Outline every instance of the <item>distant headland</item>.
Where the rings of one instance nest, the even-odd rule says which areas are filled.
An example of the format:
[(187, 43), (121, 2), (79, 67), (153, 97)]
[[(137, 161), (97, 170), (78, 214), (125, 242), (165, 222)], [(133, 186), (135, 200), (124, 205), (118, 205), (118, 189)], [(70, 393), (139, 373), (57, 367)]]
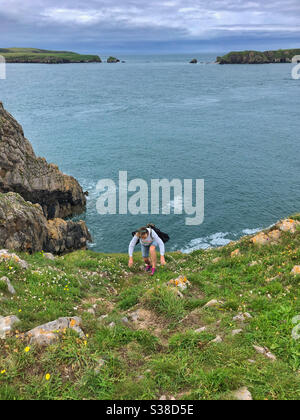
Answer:
[(31, 48), (0, 48), (0, 53), (5, 59), (7, 63), (36, 63), (53, 64), (76, 63), (100, 63), (102, 62), (100, 57), (96, 55), (84, 55), (73, 52), (65, 51), (55, 51), (39, 49)]
[(217, 63), (222, 64), (259, 64), (282, 63), (291, 63), (294, 56), (300, 55), (300, 49), (285, 49), (287, 50), (264, 51), (265, 52), (255, 51), (247, 51), (231, 52), (223, 56), (217, 58)]

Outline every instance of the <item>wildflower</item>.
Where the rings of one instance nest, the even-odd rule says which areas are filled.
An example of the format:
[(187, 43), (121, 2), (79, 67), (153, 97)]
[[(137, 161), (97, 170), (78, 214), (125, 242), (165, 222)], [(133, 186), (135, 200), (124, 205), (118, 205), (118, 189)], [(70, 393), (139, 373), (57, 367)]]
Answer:
[(46, 381), (49, 381), (51, 377), (51, 376), (48, 372), (45, 376)]
[(4, 370), (1, 371), (1, 374), (5, 374), (6, 372), (5, 368)]
[(27, 353), (30, 351), (30, 347), (27, 347), (23, 350)]

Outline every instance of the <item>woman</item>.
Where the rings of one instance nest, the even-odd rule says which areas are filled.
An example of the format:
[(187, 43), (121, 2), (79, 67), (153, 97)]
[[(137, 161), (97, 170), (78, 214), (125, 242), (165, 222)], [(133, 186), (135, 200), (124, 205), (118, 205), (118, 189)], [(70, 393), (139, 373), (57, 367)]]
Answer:
[[(146, 265), (145, 269), (147, 272), (151, 272), (152, 277), (155, 274), (157, 258), (156, 257), (156, 247), (159, 246), (160, 252), (160, 260), (162, 265), (166, 264), (164, 256), (165, 252), (165, 247), (164, 243), (154, 230), (146, 227), (141, 227), (131, 241), (129, 245), (129, 267), (132, 267), (133, 263), (133, 254), (134, 248), (139, 239), (141, 243), (142, 255)], [(150, 253), (151, 262), (149, 258), (149, 253)]]

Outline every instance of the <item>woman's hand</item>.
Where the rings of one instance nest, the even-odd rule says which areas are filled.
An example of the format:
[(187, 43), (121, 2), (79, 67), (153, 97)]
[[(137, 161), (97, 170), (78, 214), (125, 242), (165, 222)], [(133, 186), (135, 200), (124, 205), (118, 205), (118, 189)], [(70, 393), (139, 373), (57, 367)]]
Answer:
[(128, 265), (130, 269), (132, 267), (134, 262), (133, 263), (133, 259), (131, 256), (129, 259), (129, 262)]
[(161, 265), (164, 265), (162, 266), (166, 265), (166, 262), (164, 256), (161, 256), (160, 259)]

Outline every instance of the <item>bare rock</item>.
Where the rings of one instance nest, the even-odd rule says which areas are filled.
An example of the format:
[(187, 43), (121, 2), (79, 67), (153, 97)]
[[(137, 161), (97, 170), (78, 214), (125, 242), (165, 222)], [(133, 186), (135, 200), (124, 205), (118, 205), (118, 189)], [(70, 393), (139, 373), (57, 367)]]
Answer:
[(82, 320), (78, 317), (62, 317), (57, 320), (44, 324), (33, 329), (27, 332), (26, 335), (30, 340), (30, 344), (35, 344), (39, 346), (47, 346), (52, 344), (59, 339), (58, 333), (62, 332), (68, 329), (71, 329), (75, 331), (79, 334), (80, 338), (84, 338), (85, 336), (81, 328)]
[(0, 317), (0, 339), (5, 339), (6, 337), (11, 331), (14, 325), (21, 321), (14, 315), (10, 315), (12, 316), (2, 317)]
[(4, 193), (11, 192), (19, 193), (26, 201), (41, 204), (45, 215), (48, 219), (58, 217), (63, 218), (82, 213), (86, 207), (86, 197), (81, 187), (75, 179), (60, 172), (56, 165), (47, 163), (45, 159), (36, 156), (30, 143), (24, 136), (23, 128), (18, 123), (4, 108), (0, 101), (0, 192)]
[(252, 401), (253, 399), (251, 394), (247, 388), (248, 387), (243, 387), (233, 392), (233, 396), (236, 400), (245, 401)]

